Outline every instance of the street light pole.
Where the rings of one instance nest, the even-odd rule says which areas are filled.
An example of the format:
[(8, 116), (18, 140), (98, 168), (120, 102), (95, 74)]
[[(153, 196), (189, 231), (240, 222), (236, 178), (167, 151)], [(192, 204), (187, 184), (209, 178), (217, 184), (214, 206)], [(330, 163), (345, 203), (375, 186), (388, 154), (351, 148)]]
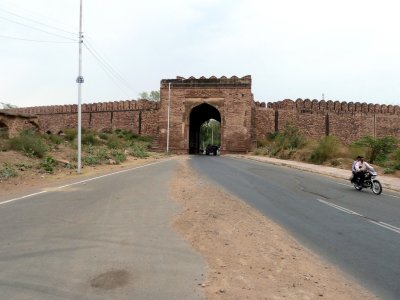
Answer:
[(167, 118), (167, 139), (166, 152), (169, 153), (169, 147), (170, 129), (170, 115), (171, 97), (171, 82), (169, 82), (168, 87), (169, 88), (168, 93), (168, 101)]
[(80, 173), (81, 171), (81, 133), (82, 129), (81, 128), (81, 104), (82, 88), (82, 84), (84, 81), (82, 74), (82, 45), (83, 41), (82, 22), (82, 1), (84, 0), (80, 0), (80, 10), (79, 31), (79, 72), (76, 81), (78, 84), (78, 142), (77, 140), (78, 146), (78, 156), (77, 160), (78, 160), (77, 172)]

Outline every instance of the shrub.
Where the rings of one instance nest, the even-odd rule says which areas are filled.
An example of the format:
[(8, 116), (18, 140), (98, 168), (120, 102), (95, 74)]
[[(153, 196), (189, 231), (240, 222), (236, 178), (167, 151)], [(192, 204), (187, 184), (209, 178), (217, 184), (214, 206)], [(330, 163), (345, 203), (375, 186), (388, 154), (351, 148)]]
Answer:
[(49, 150), (46, 144), (39, 134), (31, 131), (22, 131), (19, 137), (16, 137), (10, 140), (10, 145), (11, 149), (22, 152), (28, 156), (33, 156), (41, 158), (45, 156), (43, 155)]
[(288, 158), (298, 149), (302, 148), (306, 145), (306, 141), (302, 135), (300, 135), (298, 128), (295, 127), (289, 124), (287, 124), (282, 132), (269, 133), (266, 140), (265, 144), (269, 144), (268, 149), (269, 147), (269, 153), (273, 156), (277, 156), (283, 158)]
[(122, 143), (120, 139), (115, 135), (110, 135), (107, 142), (107, 145), (109, 149), (117, 149), (122, 147)]
[(101, 163), (101, 162), (98, 156), (93, 154), (87, 154), (89, 155), (84, 155), (82, 158), (83, 163), (86, 165), (97, 165)]
[(394, 168), (388, 167), (384, 169), (383, 172), (385, 174), (394, 174), (396, 170)]
[(336, 138), (332, 136), (326, 136), (320, 140), (316, 148), (311, 154), (310, 158), (310, 162), (318, 164), (322, 164), (323, 163), (330, 158), (332, 158), (336, 156), (339, 150), (340, 146), (340, 144)]
[(99, 134), (99, 138), (103, 140), (108, 140), (109, 134), (105, 133), (106, 132), (102, 132)]
[(77, 130), (74, 128), (68, 128), (66, 129), (65, 130), (65, 138), (66, 140), (71, 142), (74, 141), (77, 136)]
[(108, 152), (107, 148), (103, 147), (98, 147), (96, 151), (96, 155), (100, 161), (104, 161), (108, 158), (109, 158)]
[(114, 149), (115, 150), (112, 150), (111, 154), (116, 163), (119, 164), (127, 159), (126, 156), (123, 151)]
[(10, 178), (10, 177), (14, 177), (18, 176), (18, 174), (15, 168), (9, 164), (4, 162), (0, 170), (0, 180), (6, 180)]
[(138, 158), (144, 158), (149, 156), (149, 154), (147, 150), (147, 145), (142, 143), (135, 143), (130, 147), (129, 154), (131, 155)]
[(40, 168), (49, 173), (53, 173), (56, 166), (56, 162), (54, 158), (50, 156), (48, 156), (44, 158), (40, 164)]
[(54, 144), (59, 145), (63, 142), (63, 137), (62, 137), (58, 135), (53, 134), (49, 134), (47, 137), (49, 141), (50, 141)]
[(397, 146), (397, 142), (395, 138), (388, 136), (380, 138), (375, 138), (371, 136), (364, 136), (357, 140), (354, 144), (360, 146), (367, 148), (368, 150), (367, 160), (371, 163), (373, 163), (376, 161), (380, 164), (386, 160), (389, 153), (393, 152)]
[(331, 161), (331, 165), (335, 167), (337, 167), (341, 165), (341, 162), (339, 160), (335, 159)]
[(82, 136), (82, 137), (81, 141), (83, 145), (96, 145), (97, 143), (96, 135), (95, 133), (91, 131), (86, 131)]

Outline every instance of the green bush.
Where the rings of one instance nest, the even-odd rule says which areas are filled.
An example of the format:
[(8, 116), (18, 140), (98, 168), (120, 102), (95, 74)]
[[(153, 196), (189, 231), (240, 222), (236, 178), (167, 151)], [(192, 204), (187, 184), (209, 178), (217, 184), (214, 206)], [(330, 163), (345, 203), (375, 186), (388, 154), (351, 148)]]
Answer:
[(147, 149), (147, 145), (142, 143), (136, 143), (132, 144), (129, 150), (129, 154), (135, 157), (140, 158), (144, 158), (149, 156), (148, 150)]
[(101, 162), (104, 161), (109, 158), (109, 156), (107, 148), (103, 147), (98, 147), (96, 151), (96, 155)]
[(97, 165), (101, 163), (101, 162), (98, 156), (93, 154), (87, 154), (82, 157), (82, 160), (83, 164), (88, 165)]
[(110, 135), (107, 142), (107, 145), (109, 149), (117, 149), (122, 148), (123, 144), (121, 140), (120, 139), (117, 135), (113, 134), (114, 135)]
[(127, 159), (127, 158), (123, 151), (114, 149), (111, 152), (111, 154), (116, 163), (119, 164)]
[(14, 167), (7, 163), (3, 163), (3, 164), (0, 170), (0, 180), (6, 180), (12, 177), (14, 177), (18, 176), (18, 173)]
[(41, 169), (49, 173), (53, 173), (57, 163), (56, 162), (54, 158), (50, 156), (48, 156), (44, 158), (40, 164), (40, 169)]
[(86, 131), (82, 136), (82, 137), (81, 141), (83, 145), (94, 145), (98, 144), (97, 138), (95, 133), (91, 131)]
[(330, 136), (326, 136), (320, 140), (316, 148), (311, 154), (310, 158), (310, 162), (318, 164), (322, 164), (323, 163), (327, 160), (336, 156), (339, 150), (340, 146), (340, 144), (336, 137)]
[(53, 134), (49, 134), (47, 137), (49, 141), (53, 143), (54, 144), (59, 145), (63, 142), (64, 138), (58, 135)]
[(263, 145), (267, 145), (269, 155), (276, 156), (282, 158), (290, 158), (296, 151), (296, 150), (301, 148), (306, 145), (306, 141), (304, 137), (300, 134), (298, 128), (290, 124), (287, 124), (282, 132), (276, 132), (267, 134), (267, 140), (263, 142)]
[(367, 160), (371, 163), (377, 162), (377, 164), (381, 164), (387, 160), (389, 154), (395, 150), (397, 146), (397, 140), (393, 137), (387, 136), (380, 138), (375, 138), (371, 136), (364, 136), (353, 143), (359, 146), (365, 147), (368, 151), (367, 152)]
[(108, 140), (109, 134), (105, 133), (106, 132), (103, 132), (99, 133), (99, 138), (103, 140)]
[(396, 170), (394, 168), (388, 167), (384, 169), (383, 172), (385, 174), (394, 174)]
[(65, 132), (65, 138), (66, 140), (71, 142), (74, 141), (77, 136), (77, 130), (74, 128), (66, 128), (64, 134)]
[(11, 139), (10, 142), (10, 149), (22, 152), (26, 155), (32, 157), (36, 157), (43, 158), (45, 154), (48, 150), (48, 148), (42, 137), (38, 134), (34, 132), (30, 131), (23, 131), (19, 136)]

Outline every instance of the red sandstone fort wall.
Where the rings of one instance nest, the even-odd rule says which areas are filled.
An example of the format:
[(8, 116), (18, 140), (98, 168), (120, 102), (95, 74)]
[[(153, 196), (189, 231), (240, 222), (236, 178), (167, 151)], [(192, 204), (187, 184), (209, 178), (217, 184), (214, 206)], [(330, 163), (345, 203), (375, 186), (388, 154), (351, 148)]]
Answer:
[[(82, 104), (82, 127), (88, 129), (99, 131), (106, 129), (116, 129), (116, 128), (128, 130), (143, 135), (157, 135), (158, 114), (159, 104), (156, 102), (145, 100), (128, 100), (124, 101), (107, 102), (88, 104)], [(13, 112), (30, 115), (37, 115), (39, 127), (43, 132), (59, 133), (67, 128), (75, 128), (77, 125), (77, 115), (78, 105), (63, 105), (61, 106), (50, 106), (32, 107), (11, 109)]]
[[(182, 124), (184, 117), (190, 110), (190, 103), (184, 105), (175, 99), (200, 98), (209, 102), (221, 111), (222, 122), (227, 126), (223, 137), (229, 147), (234, 148), (238, 138), (227, 130), (238, 128), (239, 122), (247, 130), (252, 130), (252, 140), (265, 138), (268, 133), (283, 130), (286, 124), (290, 124), (299, 128), (300, 132), (306, 136), (318, 138), (328, 135), (337, 136), (343, 143), (349, 143), (362, 136), (369, 135), (377, 137), (390, 136), (400, 138), (400, 107), (396, 105), (386, 105), (332, 101), (322, 101), (305, 99), (287, 100), (267, 104), (253, 101), (250, 89), (230, 89), (222, 87), (215, 89), (201, 89), (185, 90), (173, 89), (172, 94), (173, 98), (171, 110), (171, 144), (182, 144)], [(160, 135), (160, 124), (166, 124), (166, 106), (160, 108), (160, 103), (144, 100), (122, 101), (82, 104), (82, 127), (89, 129), (98, 130), (119, 128), (129, 130), (138, 134), (159, 137), (161, 144), (165, 142), (165, 133)], [(77, 123), (77, 105), (65, 105), (61, 106), (47, 106), (10, 109), (9, 111), (26, 115), (33, 115), (37, 116), (36, 122), (42, 132), (58, 133), (68, 128), (75, 128)], [(251, 110), (245, 107), (246, 103), (254, 103)], [(161, 94), (166, 98), (167, 89), (161, 89)], [(218, 97), (228, 100), (223, 103), (219, 102)], [(246, 102), (241, 99), (245, 94)], [(217, 100), (206, 100), (213, 97)], [(241, 120), (238, 112), (242, 112)]]
[[(267, 104), (256, 102), (257, 111), (256, 130), (258, 139), (263, 138), (269, 133), (277, 130), (281, 131), (287, 123), (299, 128), (300, 132), (306, 136), (318, 138), (328, 135), (337, 136), (343, 143), (349, 143), (363, 136), (368, 135), (377, 137), (381, 137), (389, 135), (400, 138), (400, 107), (396, 105), (384, 105), (374, 104), (332, 101), (323, 101), (304, 99), (306, 100), (298, 99), (294, 101), (286, 99), (282, 101)], [(274, 130), (271, 132), (271, 115), (274, 114)]]

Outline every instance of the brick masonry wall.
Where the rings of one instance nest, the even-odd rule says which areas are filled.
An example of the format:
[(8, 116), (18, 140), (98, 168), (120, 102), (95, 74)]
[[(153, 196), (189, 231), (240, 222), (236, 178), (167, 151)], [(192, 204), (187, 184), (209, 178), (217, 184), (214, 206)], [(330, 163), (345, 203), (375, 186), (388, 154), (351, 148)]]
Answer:
[[(106, 102), (89, 104), (82, 104), (82, 127), (88, 129), (99, 131), (119, 128), (132, 131), (138, 134), (147, 135), (156, 135), (158, 126), (158, 115), (159, 103), (146, 100), (129, 100), (123, 101)], [(37, 121), (39, 125), (40, 131), (57, 134), (64, 131), (67, 128), (77, 128), (77, 113), (78, 109), (77, 105), (64, 105), (62, 106), (50, 106), (36, 107), (18, 108), (10, 110), (11, 112), (37, 116)]]
[[(337, 136), (343, 143), (347, 144), (352, 142), (362, 136), (368, 135), (377, 137), (390, 136), (400, 138), (400, 107), (398, 106), (361, 103), (330, 101), (306, 100), (298, 99), (294, 101), (287, 99), (282, 101), (265, 104), (256, 102), (257, 114), (256, 127), (257, 139), (262, 139), (268, 132), (274, 132), (276, 125), (278, 130), (282, 130), (287, 122), (299, 128), (300, 132), (306, 136), (318, 138), (328, 135)], [(270, 111), (269, 116), (274, 115), (274, 118), (257, 117), (265, 113), (266, 111)]]
[[(132, 131), (138, 134), (153, 136), (157, 140), (156, 151), (166, 151), (166, 139), (168, 96), (168, 81), (172, 82), (170, 120), (170, 146), (178, 152), (187, 153), (188, 148), (190, 112), (195, 107), (203, 103), (207, 103), (219, 111), (221, 119), (222, 150), (226, 152), (245, 152), (252, 149), (255, 140), (265, 138), (267, 134), (283, 130), (286, 123), (299, 127), (300, 132), (306, 136), (320, 138), (328, 134), (336, 136), (344, 143), (349, 143), (365, 135), (380, 137), (389, 135), (400, 139), (400, 106), (361, 103), (299, 99), (295, 101), (287, 99), (279, 102), (267, 103), (254, 102), (251, 90), (251, 77), (246, 76), (242, 78), (232, 77), (168, 80), (161, 81), (161, 103), (144, 100), (133, 100), (82, 104), (82, 127), (95, 130), (114, 129), (118, 128)], [(6, 111), (18, 114), (36, 116), (33, 126), (28, 119), (21, 120), (7, 119), (6, 125), (13, 136), (23, 127), (38, 126), (41, 132), (59, 133), (68, 128), (77, 128), (77, 105), (62, 105), (11, 109)]]

